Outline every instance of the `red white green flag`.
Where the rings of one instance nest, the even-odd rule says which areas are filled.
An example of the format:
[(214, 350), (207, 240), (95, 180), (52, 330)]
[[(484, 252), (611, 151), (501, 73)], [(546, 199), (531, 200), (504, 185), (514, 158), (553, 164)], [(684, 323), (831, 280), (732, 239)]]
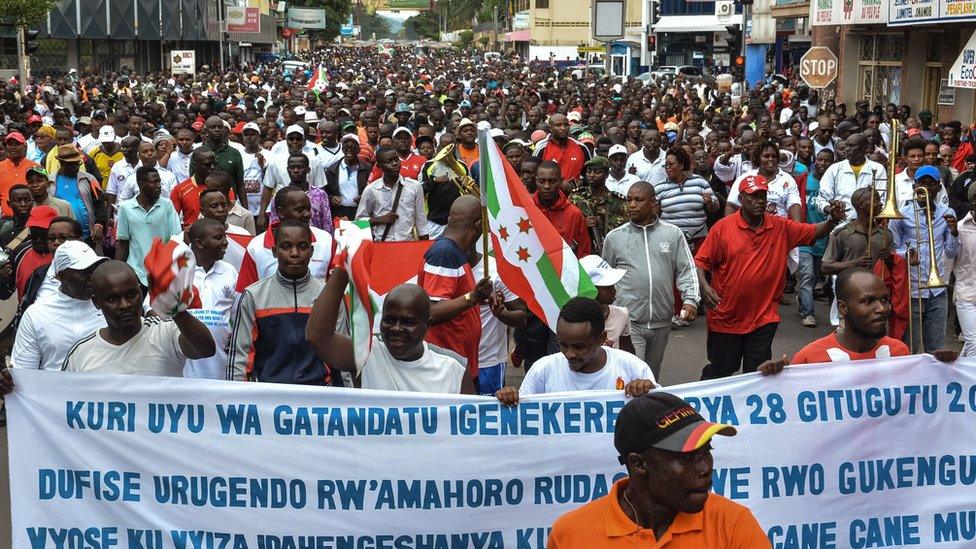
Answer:
[(537, 208), (523, 183), (486, 130), (479, 130), (479, 137), (481, 190), (482, 202), (486, 206), (491, 238), (499, 276), (504, 284), (514, 293), (524, 300), (530, 310), (554, 331), (561, 307), (572, 297), (581, 296), (594, 298), (597, 290), (569, 246), (544, 214)]
[(382, 56), (392, 57), (392, 50), (388, 47), (382, 44), (378, 44), (377, 49), (378, 54)]
[(308, 88), (316, 93), (320, 93), (326, 90), (328, 86), (328, 74), (326, 69), (320, 64), (313, 72), (308, 83)]
[(334, 238), (337, 246), (333, 264), (343, 266), (349, 275), (349, 280), (344, 301), (348, 317), (349, 332), (353, 343), (357, 368), (362, 369), (371, 348), (372, 336), (378, 333), (379, 317), (385, 295), (396, 286), (403, 283), (415, 282), (423, 262), (424, 255), (433, 241), (399, 242), (373, 242), (371, 228), (367, 219), (353, 221), (341, 220), (335, 231)]

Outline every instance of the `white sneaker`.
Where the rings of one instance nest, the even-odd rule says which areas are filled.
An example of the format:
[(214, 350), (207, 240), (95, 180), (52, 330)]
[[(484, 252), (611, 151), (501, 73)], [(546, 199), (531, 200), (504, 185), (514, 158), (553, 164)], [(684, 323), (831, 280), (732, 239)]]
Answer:
[(811, 328), (817, 326), (817, 322), (815, 316), (811, 315), (807, 315), (801, 319), (801, 325), (805, 327)]

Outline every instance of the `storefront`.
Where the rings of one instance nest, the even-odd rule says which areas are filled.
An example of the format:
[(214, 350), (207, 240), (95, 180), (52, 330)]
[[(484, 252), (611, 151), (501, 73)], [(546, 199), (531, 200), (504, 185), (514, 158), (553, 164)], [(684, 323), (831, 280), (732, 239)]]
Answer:
[(976, 0), (919, 0), (909, 3), (903, 0), (816, 0), (811, 7), (811, 19), (814, 25), (813, 44), (829, 47), (838, 56), (841, 72), (825, 96), (836, 95), (838, 102), (852, 103), (864, 98), (874, 105), (891, 103), (908, 105), (914, 113), (924, 109), (932, 110), (937, 120), (958, 119), (965, 122), (974, 118), (974, 94), (972, 89), (950, 88), (947, 83), (950, 71), (973, 32), (973, 23), (976, 19)]

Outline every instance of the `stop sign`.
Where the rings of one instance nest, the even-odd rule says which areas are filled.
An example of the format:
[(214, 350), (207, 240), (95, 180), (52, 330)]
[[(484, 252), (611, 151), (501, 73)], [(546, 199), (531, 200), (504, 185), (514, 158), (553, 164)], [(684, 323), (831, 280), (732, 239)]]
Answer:
[(803, 56), (800, 61), (800, 77), (812, 88), (824, 88), (836, 79), (838, 71), (838, 59), (829, 48), (821, 46), (816, 46), (810, 48)]

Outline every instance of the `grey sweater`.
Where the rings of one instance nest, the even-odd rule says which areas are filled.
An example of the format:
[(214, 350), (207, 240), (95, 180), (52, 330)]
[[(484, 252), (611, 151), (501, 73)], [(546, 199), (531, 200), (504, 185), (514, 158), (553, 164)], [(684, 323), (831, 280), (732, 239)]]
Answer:
[(617, 285), (616, 305), (628, 308), (631, 321), (648, 328), (660, 328), (670, 325), (674, 307), (673, 285), (677, 285), (684, 304), (698, 305), (700, 298), (700, 293), (694, 261), (683, 233), (677, 226), (660, 220), (651, 225), (641, 226), (629, 222), (607, 233), (601, 256), (613, 267), (625, 269), (627, 273)]

